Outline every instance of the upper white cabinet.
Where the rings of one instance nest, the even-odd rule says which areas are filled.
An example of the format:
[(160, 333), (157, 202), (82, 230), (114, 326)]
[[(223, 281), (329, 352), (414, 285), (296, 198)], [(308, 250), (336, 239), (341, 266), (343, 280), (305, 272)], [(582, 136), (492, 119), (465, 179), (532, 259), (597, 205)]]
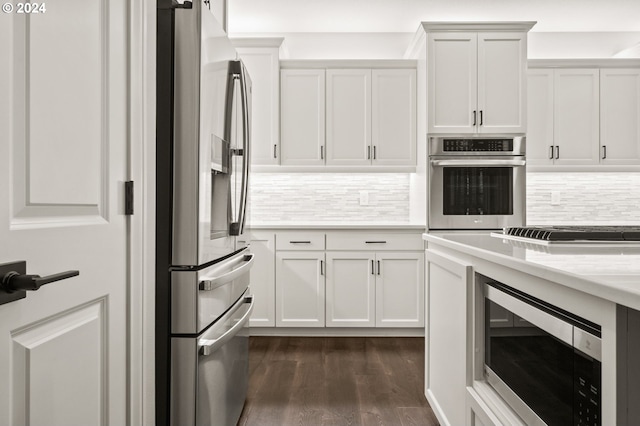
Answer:
[[(640, 165), (640, 68), (588, 68), (546, 60), (541, 68), (530, 68), (528, 72), (528, 107), (527, 158), (529, 165), (556, 165), (583, 166), (603, 164), (608, 165)], [(536, 67), (541, 65), (535, 60)]]
[(466, 24), (422, 23), (427, 35), (427, 69), (428, 133), (524, 133), (526, 129), (526, 88), (527, 32), (533, 23), (489, 24)]
[(554, 71), (554, 160), (555, 164), (594, 164), (598, 162), (599, 138), (599, 75), (597, 69), (559, 69)]
[(324, 165), (325, 133), (325, 69), (282, 69), (281, 74), (281, 165)]
[(640, 164), (640, 69), (600, 69), (600, 128), (601, 162), (605, 164)]
[(526, 138), (526, 148), (527, 160), (529, 164), (551, 164), (555, 155), (554, 150), (553, 123), (554, 115), (554, 111), (553, 107), (554, 103), (553, 95), (554, 79), (554, 73), (552, 69), (530, 69), (528, 72), (527, 102), (528, 126)]
[(371, 160), (371, 69), (327, 69), (326, 74), (326, 99), (327, 105), (326, 128), (327, 160), (326, 165), (369, 165)]
[(373, 69), (372, 74), (372, 105), (371, 109), (372, 137), (372, 165), (416, 165), (416, 69)]
[(283, 38), (264, 38), (252, 39), (236, 39), (232, 41), (250, 76), (252, 84), (251, 145), (252, 143), (251, 163), (255, 165), (275, 165), (279, 163), (280, 117), (279, 99), (280, 95), (280, 80), (279, 51)]
[[(416, 69), (410, 68), (371, 68), (357, 68), (352, 65), (346, 68), (285, 68), (281, 72), (281, 165), (318, 165), (351, 167), (366, 166), (416, 166)], [(321, 78), (327, 79), (320, 83)]]

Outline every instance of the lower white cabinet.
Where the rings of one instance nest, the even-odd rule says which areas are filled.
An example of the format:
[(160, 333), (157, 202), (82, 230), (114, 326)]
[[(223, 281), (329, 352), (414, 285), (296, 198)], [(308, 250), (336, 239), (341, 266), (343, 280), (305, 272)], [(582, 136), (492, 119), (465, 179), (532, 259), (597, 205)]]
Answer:
[(423, 299), (424, 256), (422, 252), (335, 252), (327, 251), (326, 302), (326, 327), (393, 327), (400, 328), (424, 326)]
[(321, 251), (304, 251), (276, 251), (276, 301), (275, 306), (277, 327), (325, 327), (325, 283), (324, 272), (325, 266), (324, 262), (325, 254)]
[(427, 249), (426, 253), (427, 271), (426, 283), (425, 356), (425, 394), (431, 406), (436, 407), (440, 424), (464, 425), (466, 420), (465, 407), (467, 381), (467, 373), (470, 369), (470, 358), (466, 356), (472, 345), (468, 324), (471, 307), (467, 304), (473, 280), (472, 266), (458, 259), (439, 253)]
[(423, 252), (376, 252), (376, 327), (424, 327), (424, 256)]
[(375, 258), (374, 253), (368, 252), (327, 252), (326, 299), (326, 327), (374, 327), (376, 323), (376, 291)]
[[(398, 328), (419, 328), (424, 326), (424, 252), (417, 248), (423, 244), (420, 235), (408, 233), (371, 233), (300, 231), (284, 231), (275, 233), (275, 241), (251, 241), (254, 252), (270, 260), (275, 269), (274, 302), (266, 295), (261, 295), (264, 303), (274, 306), (275, 320), (269, 323), (267, 306), (257, 305), (258, 314), (254, 313), (251, 324), (258, 326), (293, 327)], [(257, 266), (252, 276), (273, 275), (266, 266)]]
[(251, 293), (254, 297), (254, 306), (250, 321), (250, 327), (275, 327), (275, 234), (266, 232), (252, 232), (249, 237), (250, 247), (250, 251), (255, 255), (255, 259), (253, 267), (251, 271), (251, 282), (250, 287)]

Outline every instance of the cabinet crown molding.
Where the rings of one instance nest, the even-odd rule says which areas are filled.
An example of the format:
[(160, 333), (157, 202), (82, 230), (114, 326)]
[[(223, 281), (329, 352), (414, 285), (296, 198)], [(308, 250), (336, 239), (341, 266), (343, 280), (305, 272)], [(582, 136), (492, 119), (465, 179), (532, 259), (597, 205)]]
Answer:
[(588, 58), (582, 59), (579, 58), (575, 59), (528, 59), (528, 69), (537, 68), (640, 68), (640, 59), (618, 58)]
[(421, 23), (422, 29), (426, 32), (459, 31), (519, 31), (528, 32), (538, 21), (488, 21), (484, 22), (480, 21), (476, 22), (471, 21), (467, 22), (445, 21), (427, 21)]
[(309, 60), (281, 60), (280, 65), (281, 69), (325, 69), (329, 68), (336, 69), (346, 69), (351, 68), (355, 69), (372, 68), (372, 69), (417, 68), (417, 61), (412, 59), (394, 60), (370, 59), (372, 60), (341, 60), (343, 59), (328, 60), (318, 59), (320, 60), (311, 59)]
[(234, 37), (229, 39), (234, 47), (271, 47), (280, 48), (284, 41), (284, 37)]

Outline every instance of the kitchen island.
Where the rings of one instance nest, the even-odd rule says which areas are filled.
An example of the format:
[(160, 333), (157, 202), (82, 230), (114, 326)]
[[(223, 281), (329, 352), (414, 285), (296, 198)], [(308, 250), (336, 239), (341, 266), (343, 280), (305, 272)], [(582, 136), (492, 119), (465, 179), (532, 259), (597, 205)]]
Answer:
[(484, 296), (486, 279), (498, 281), (510, 287), (596, 324), (601, 330), (601, 424), (630, 424), (637, 419), (633, 404), (626, 404), (634, 392), (625, 385), (631, 382), (629, 364), (637, 344), (627, 326), (628, 319), (635, 318), (640, 307), (640, 244), (628, 243), (619, 244), (593, 243), (547, 245), (506, 239), (486, 231), (464, 232), (449, 231), (423, 234), (428, 246), (426, 253), (425, 332), (426, 344), (425, 393), (442, 424), (526, 424), (486, 381), (484, 362)]

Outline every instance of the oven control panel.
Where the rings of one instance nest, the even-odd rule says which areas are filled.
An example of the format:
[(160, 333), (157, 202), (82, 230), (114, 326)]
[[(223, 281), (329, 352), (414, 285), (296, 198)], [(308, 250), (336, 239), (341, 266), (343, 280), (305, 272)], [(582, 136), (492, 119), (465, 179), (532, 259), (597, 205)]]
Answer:
[(443, 151), (448, 152), (508, 152), (513, 151), (513, 139), (481, 139), (445, 138), (443, 141)]

